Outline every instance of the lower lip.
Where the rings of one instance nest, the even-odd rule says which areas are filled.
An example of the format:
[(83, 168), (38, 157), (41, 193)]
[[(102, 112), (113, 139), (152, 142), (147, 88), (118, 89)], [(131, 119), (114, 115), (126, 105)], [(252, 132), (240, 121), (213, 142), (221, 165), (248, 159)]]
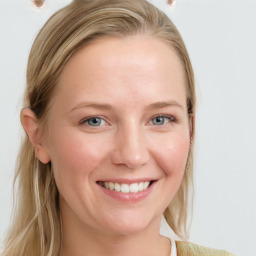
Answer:
[(151, 193), (154, 188), (156, 184), (156, 181), (154, 181), (146, 190), (136, 193), (124, 193), (110, 190), (98, 185), (103, 192), (110, 197), (117, 200), (125, 202), (137, 202), (141, 201), (147, 197)]

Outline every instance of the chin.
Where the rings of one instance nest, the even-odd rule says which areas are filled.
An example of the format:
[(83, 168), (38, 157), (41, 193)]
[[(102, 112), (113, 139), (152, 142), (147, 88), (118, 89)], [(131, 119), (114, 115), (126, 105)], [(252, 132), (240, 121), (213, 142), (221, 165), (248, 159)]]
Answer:
[(108, 223), (108, 228), (112, 230), (115, 234), (123, 236), (133, 235), (137, 233), (140, 233), (147, 230), (148, 229), (153, 225), (154, 227), (154, 222), (156, 221), (144, 215), (146, 214), (139, 216), (135, 216), (137, 215), (131, 213), (130, 215), (122, 216), (122, 218), (119, 217), (121, 216), (115, 218)]
[(122, 225), (113, 227), (114, 230), (113, 230), (115, 234), (121, 236), (125, 236), (134, 235), (142, 232), (146, 230), (147, 228), (147, 226), (145, 225), (139, 225), (135, 223), (131, 226), (132, 225)]

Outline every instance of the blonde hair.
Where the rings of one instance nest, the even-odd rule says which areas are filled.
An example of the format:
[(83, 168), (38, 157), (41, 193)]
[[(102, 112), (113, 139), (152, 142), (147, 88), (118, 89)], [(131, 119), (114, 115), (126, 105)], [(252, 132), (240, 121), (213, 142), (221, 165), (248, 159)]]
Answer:
[[(40, 122), (47, 123), (47, 114), (50, 108), (50, 102), (56, 90), (56, 85), (60, 74), (64, 66), (75, 52), (93, 40), (104, 37), (125, 37), (140, 34), (146, 34), (164, 41), (176, 50), (183, 64), (187, 80), (187, 104), (189, 116), (195, 113), (195, 95), (193, 71), (187, 51), (179, 32), (167, 16), (162, 12), (144, 0), (75, 0), (71, 4), (55, 13), (47, 22), (41, 30), (35, 40), (30, 53), (27, 69), (27, 84), (24, 101), (24, 105), (31, 108)], [(44, 165), (36, 159), (34, 149), (27, 136), (23, 142), (18, 159), (15, 180), (17, 192), (17, 202), (13, 218), (13, 222), (8, 234), (4, 248), (3, 256), (27, 256), (31, 255), (50, 256), (57, 256), (61, 246), (61, 227), (59, 206), (58, 202), (59, 196), (51, 169), (51, 163)], [(193, 157), (193, 151), (191, 146), (186, 170), (182, 183), (175, 197), (164, 213), (168, 223), (175, 233), (183, 239), (187, 239), (187, 217), (192, 185)]]

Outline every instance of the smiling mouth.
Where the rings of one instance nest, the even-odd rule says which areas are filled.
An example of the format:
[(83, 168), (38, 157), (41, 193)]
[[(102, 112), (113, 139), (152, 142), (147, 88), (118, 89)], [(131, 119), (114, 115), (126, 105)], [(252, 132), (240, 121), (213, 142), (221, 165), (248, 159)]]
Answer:
[(97, 184), (108, 190), (124, 193), (136, 193), (141, 192), (146, 190), (151, 186), (154, 181), (152, 180), (153, 181), (148, 181), (135, 183), (129, 184), (113, 182), (108, 182), (98, 181)]

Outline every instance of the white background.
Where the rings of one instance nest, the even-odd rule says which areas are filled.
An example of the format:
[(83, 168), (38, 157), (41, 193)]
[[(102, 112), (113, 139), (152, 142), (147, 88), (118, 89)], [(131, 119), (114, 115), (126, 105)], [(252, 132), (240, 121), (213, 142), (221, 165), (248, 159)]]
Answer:
[[(198, 110), (196, 136), (197, 143), (196, 148), (195, 178), (196, 192), (193, 222), (192, 226), (191, 241), (208, 246), (219, 248), (224, 248), (238, 255), (249, 256), (256, 256), (256, 104), (256, 0), (176, 0), (175, 7), (168, 7), (164, 0), (152, 0), (150, 1), (162, 9), (171, 17), (183, 36), (192, 60), (196, 76), (198, 91)], [(35, 9), (30, 0), (0, 0), (0, 240), (2, 240), (8, 224), (12, 204), (11, 199), (13, 172), (21, 134), (21, 129), (19, 123), (19, 115), (22, 99), (22, 94), (25, 84), (25, 74), (27, 58), (31, 45), (39, 29), (52, 13), (71, 1), (69, 0), (46, 0), (46, 5), (41, 9)]]

